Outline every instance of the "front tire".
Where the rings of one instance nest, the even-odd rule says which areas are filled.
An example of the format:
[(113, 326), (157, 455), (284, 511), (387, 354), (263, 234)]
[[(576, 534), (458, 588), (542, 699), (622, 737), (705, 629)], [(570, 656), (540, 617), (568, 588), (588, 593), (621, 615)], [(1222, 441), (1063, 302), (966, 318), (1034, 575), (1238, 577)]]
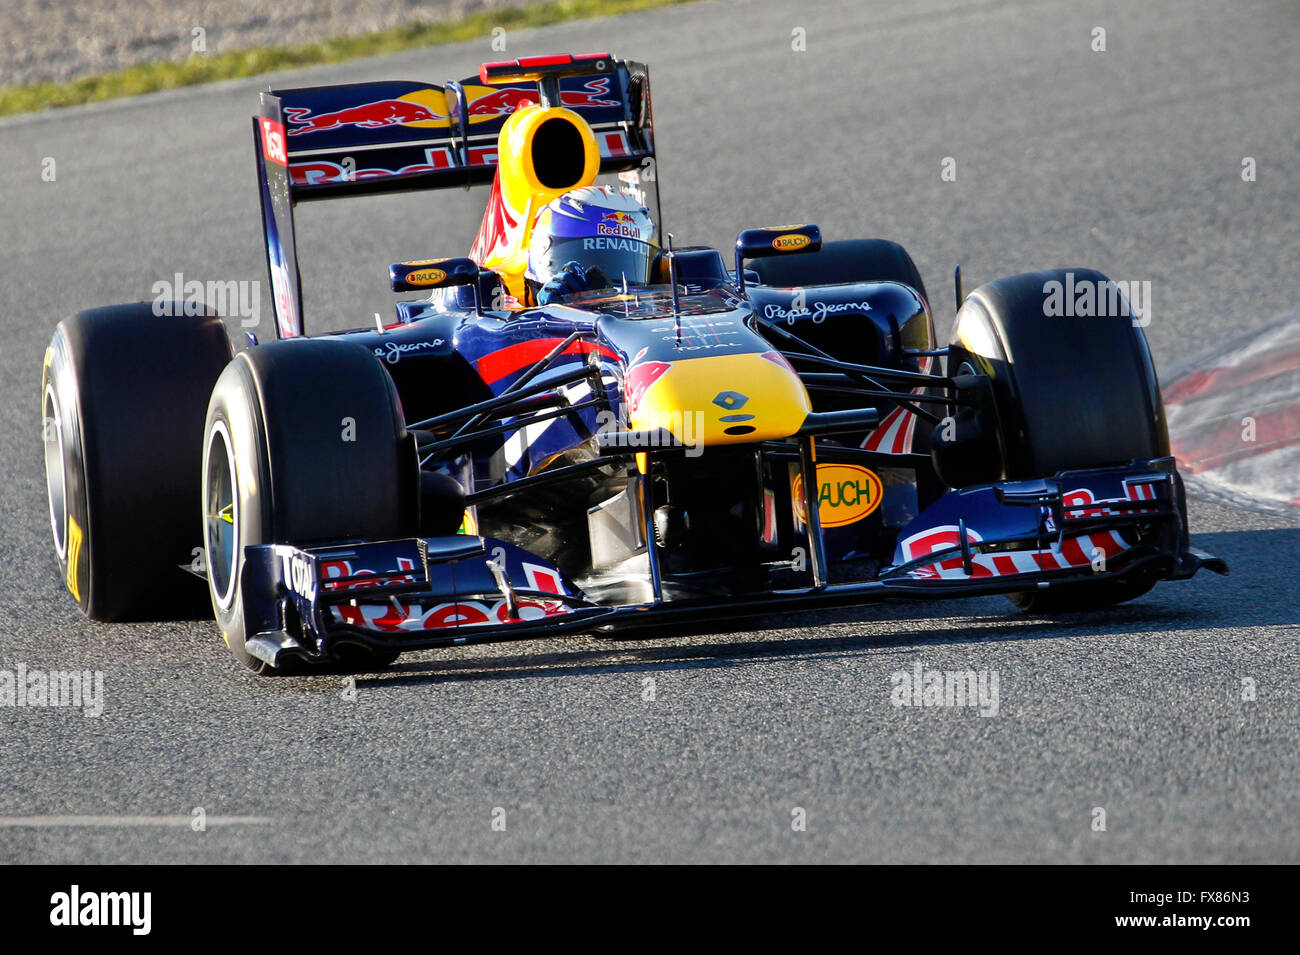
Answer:
[[(213, 388), (204, 432), (202, 502), (210, 593), (214, 614), (231, 654), (255, 672), (271, 672), (270, 666), (248, 653), (241, 580), (246, 547), (271, 543), (305, 545), (352, 539), (390, 539), (414, 533), (418, 520), (418, 465), (392, 380), (365, 347), (344, 341), (291, 340), (259, 346), (238, 354)], [(349, 654), (349, 662), (383, 665), (396, 657), (394, 653)]]
[[(1158, 381), (1145, 337), (1124, 307), (1111, 314), (1065, 317), (1051, 303), (1057, 287), (1080, 287), (1089, 282), (1098, 290), (1114, 287), (1104, 275), (1093, 270), (1075, 269), (1030, 273), (996, 280), (975, 290), (959, 308), (948, 361), (948, 375), (977, 374), (989, 377), (1001, 427), (1004, 455), (1002, 479), (1015, 480), (1049, 477), (1063, 470), (1092, 468), (1169, 456), (1169, 441)], [(1026, 611), (1051, 613), (1104, 607), (1139, 597), (1154, 586), (1153, 578), (1143, 575), (1104, 581), (1072, 583), (1008, 595), (1015, 605)]]

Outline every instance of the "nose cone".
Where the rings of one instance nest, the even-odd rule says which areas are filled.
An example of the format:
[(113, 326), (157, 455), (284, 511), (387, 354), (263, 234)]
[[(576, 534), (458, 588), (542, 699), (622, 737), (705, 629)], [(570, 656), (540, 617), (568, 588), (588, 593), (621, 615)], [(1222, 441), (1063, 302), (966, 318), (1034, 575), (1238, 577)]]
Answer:
[(630, 396), (630, 425), (637, 430), (666, 429), (687, 445), (724, 445), (786, 438), (798, 432), (812, 408), (807, 391), (792, 368), (775, 352), (693, 358), (673, 362), (640, 395)]

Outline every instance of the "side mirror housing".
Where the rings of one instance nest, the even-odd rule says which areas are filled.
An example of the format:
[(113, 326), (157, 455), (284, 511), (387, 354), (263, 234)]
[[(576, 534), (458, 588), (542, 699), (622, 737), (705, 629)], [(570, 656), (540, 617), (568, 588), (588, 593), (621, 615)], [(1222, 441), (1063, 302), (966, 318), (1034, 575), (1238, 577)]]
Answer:
[(397, 263), (390, 266), (390, 288), (395, 292), (403, 292), (450, 287), (477, 283), (479, 274), (479, 264), (468, 258), (448, 258)]
[(797, 254), (819, 251), (822, 245), (822, 239), (819, 227), (814, 224), (756, 228), (741, 231), (736, 239), (735, 256), (736, 280), (740, 290), (744, 288), (743, 260), (778, 255)]

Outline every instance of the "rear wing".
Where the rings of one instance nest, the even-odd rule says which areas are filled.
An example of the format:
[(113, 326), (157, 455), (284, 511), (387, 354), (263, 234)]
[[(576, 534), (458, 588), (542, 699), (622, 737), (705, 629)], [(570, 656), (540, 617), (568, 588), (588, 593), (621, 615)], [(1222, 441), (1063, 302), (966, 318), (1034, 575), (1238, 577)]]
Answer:
[[(644, 178), (653, 183), (655, 150), (649, 80), (646, 65), (597, 53), (582, 56), (540, 57), (503, 64), (485, 64), (478, 76), (438, 85), (405, 80), (264, 91), (259, 112), (253, 120), (265, 242), (279, 338), (303, 335), (301, 283), (297, 261), (292, 207), (298, 202), (347, 196), (492, 183), (497, 159), (498, 134), (505, 120), (523, 100), (539, 101), (541, 83), (558, 82), (562, 105), (582, 116), (595, 134), (602, 172), (646, 171)], [(564, 72), (557, 80), (543, 75), (541, 80), (506, 78), (512, 72)]]

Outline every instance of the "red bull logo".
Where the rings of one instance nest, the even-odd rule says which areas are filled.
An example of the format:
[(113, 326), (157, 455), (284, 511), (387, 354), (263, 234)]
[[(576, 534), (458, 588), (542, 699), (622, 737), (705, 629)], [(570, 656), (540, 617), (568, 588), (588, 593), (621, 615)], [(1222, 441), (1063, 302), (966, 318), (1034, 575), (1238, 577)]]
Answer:
[(445, 125), (449, 118), (426, 105), (409, 99), (387, 99), (328, 112), (313, 114), (309, 108), (297, 107), (286, 107), (284, 111), (286, 118), (293, 126), (287, 130), (290, 136), (353, 126), (369, 129), (400, 125)]
[(535, 90), (520, 88), (501, 88), (474, 100), (468, 107), (468, 116), (473, 117), (494, 117), (508, 115), (522, 105), (538, 102), (538, 95)]
[[(507, 116), (523, 105), (539, 102), (539, 94), (534, 86), (496, 88), (472, 100), (468, 106), (469, 119), (486, 119)], [(609, 77), (598, 77), (587, 82), (578, 90), (564, 90), (561, 94), (561, 105), (570, 108), (599, 107), (616, 107), (621, 105), (619, 100), (609, 98)]]
[(613, 107), (622, 105), (618, 100), (605, 98), (609, 96), (609, 77), (600, 77), (584, 83), (582, 90), (570, 91), (563, 91), (561, 95), (563, 105), (570, 108), (591, 107)]
[(641, 232), (635, 216), (629, 212), (616, 210), (603, 214), (601, 222), (597, 224), (597, 235), (604, 235), (634, 238), (640, 238)]

